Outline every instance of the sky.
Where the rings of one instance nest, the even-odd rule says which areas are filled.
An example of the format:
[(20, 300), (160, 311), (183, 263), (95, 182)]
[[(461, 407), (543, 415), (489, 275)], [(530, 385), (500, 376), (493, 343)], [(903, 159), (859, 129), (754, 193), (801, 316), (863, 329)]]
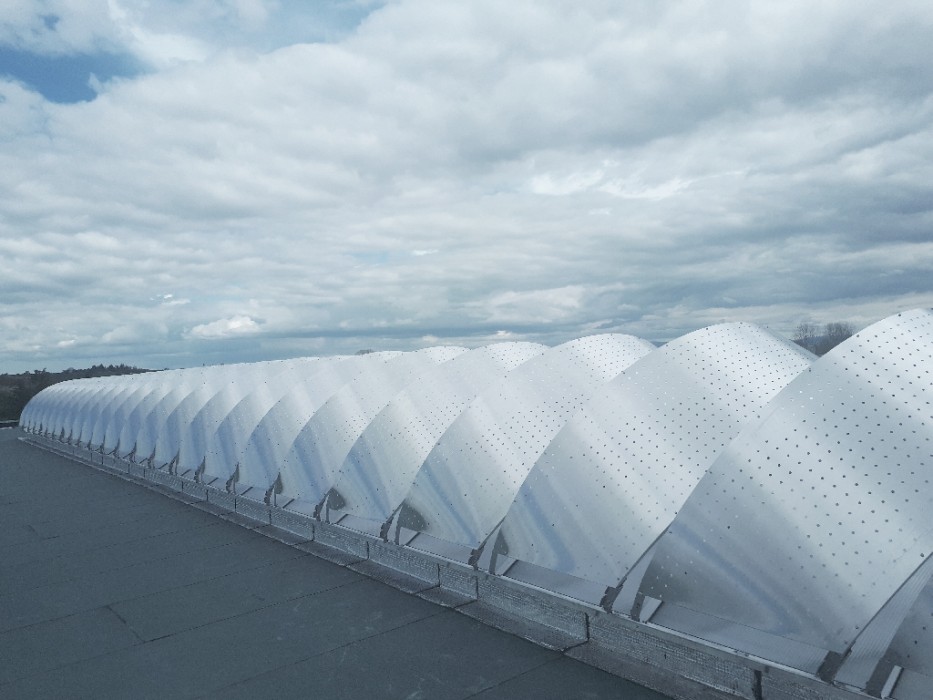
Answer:
[(422, 0), (0, 0), (0, 373), (118, 363), (158, 368), (456, 344), (473, 347), (501, 340), (530, 340), (553, 345), (591, 333), (622, 332), (661, 342), (721, 321), (752, 321), (789, 337), (798, 323), (849, 322), (857, 329), (900, 311), (933, 303), (933, 3), (907, 0), (744, 2), (733, 1)]

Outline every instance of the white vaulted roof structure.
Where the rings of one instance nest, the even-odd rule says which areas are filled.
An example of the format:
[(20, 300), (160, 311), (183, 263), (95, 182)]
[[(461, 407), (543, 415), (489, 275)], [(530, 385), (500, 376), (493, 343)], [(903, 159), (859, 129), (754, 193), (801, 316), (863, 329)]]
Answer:
[(468, 554), (483, 544), (505, 515), (509, 504), (535, 462), (556, 434), (598, 387), (611, 380), (627, 367), (654, 349), (650, 343), (632, 336), (605, 334), (578, 339), (551, 349), (519, 366), (502, 381), (482, 392), (443, 434), (424, 461), (405, 499), (398, 516), (401, 525), (440, 541), (464, 548)]
[(682, 677), (743, 698), (878, 697), (921, 700), (933, 684), (933, 312), (920, 309), (892, 316), (855, 335), (819, 359), (753, 323), (727, 323), (701, 329), (661, 346), (623, 334), (592, 335), (552, 348), (530, 343), (501, 343), (469, 350), (457, 347), (207, 367), (65, 382), (38, 393), (22, 413), (21, 425), (33, 441), (84, 461), (135, 476), (351, 554), (424, 582), (441, 598), (477, 612), (483, 606), (587, 642), (579, 657), (624, 675), (634, 659), (674, 665)]
[[(247, 441), (261, 420), (280, 399), (293, 390), (297, 382), (315, 374), (328, 361), (321, 358), (302, 358), (281, 363), (262, 375), (258, 381), (235, 392), (230, 392), (226, 398), (235, 401), (234, 407), (221, 411), (215, 406), (215, 428), (209, 430), (203, 455), (192, 454), (191, 459), (204, 462), (201, 472), (201, 479), (206, 481), (215, 478), (229, 479), (238, 466)], [(216, 396), (213, 402), (219, 403)]]
[(503, 523), (497, 548), (517, 561), (516, 570), (526, 563), (612, 588), (630, 576), (632, 569), (669, 525), (711, 463), (745, 425), (756, 419), (771, 399), (815, 359), (807, 351), (752, 324), (736, 323), (704, 328), (669, 343), (637, 361), (599, 391), (580, 409), (556, 436), (524, 482)]
[(212, 398), (234, 383), (251, 385), (257, 372), (255, 365), (243, 364), (209, 367), (191, 379), (192, 380), (179, 395), (167, 395), (155, 412), (157, 416), (164, 413), (163, 409), (173, 405), (172, 411), (167, 412), (156, 433), (152, 456), (152, 461), (155, 466), (167, 466), (173, 472), (180, 458), (183, 445), (188, 441), (201, 439), (197, 432), (197, 417)]
[(291, 499), (293, 508), (318, 510), (332, 487), (338, 471), (356, 441), (381, 410), (403, 389), (422, 374), (466, 352), (464, 347), (437, 347), (399, 355), (385, 362), (374, 363), (339, 390), (320, 407), (301, 430), (284, 459), (278, 477), (281, 485), (277, 490), (282, 497)]
[(278, 501), (276, 492), (270, 490), (278, 481), (278, 477), (286, 457), (306, 424), (333, 395), (367, 370), (398, 357), (399, 352), (379, 352), (361, 356), (342, 356), (325, 358), (270, 406), (247, 438), (244, 448), (236, 464), (226, 466), (226, 472), (221, 472), (223, 464), (212, 467), (219, 473), (235, 475), (234, 487), (237, 492), (264, 499), (267, 492), (272, 500), (281, 505), (288, 503), (290, 497)]
[(716, 638), (739, 641), (750, 652), (823, 671), (845, 658), (858, 636), (933, 551), (933, 490), (930, 471), (933, 448), (933, 385), (929, 368), (933, 349), (933, 313), (920, 310), (886, 319), (854, 336), (811, 365), (773, 399), (765, 416), (746, 428), (712, 464), (657, 545), (641, 584), (641, 593), (664, 603), (658, 612), (667, 623), (689, 632), (719, 620)]
[(483, 390), (501, 384), (516, 368), (546, 351), (546, 346), (529, 343), (509, 342), (482, 347), (462, 354), (423, 374), (406, 386), (368, 425), (351, 449), (338, 474), (328, 502), (333, 510), (367, 520), (376, 525), (386, 524), (400, 506), (428, 455), (450, 426)]

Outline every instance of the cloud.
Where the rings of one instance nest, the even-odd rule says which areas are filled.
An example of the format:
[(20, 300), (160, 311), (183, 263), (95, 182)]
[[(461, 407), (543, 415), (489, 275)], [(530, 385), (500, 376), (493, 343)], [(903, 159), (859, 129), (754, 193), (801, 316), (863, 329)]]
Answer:
[(42, 2), (31, 0), (5, 0), (2, 20), (0, 20), (0, 44), (47, 55), (86, 53), (115, 49), (120, 43), (111, 18), (111, 3), (106, 0), (86, 0), (82, 2), (71, 2), (67, 0), (46, 0)]
[(189, 336), (193, 338), (208, 339), (217, 339), (236, 335), (251, 334), (259, 331), (259, 325), (253, 319), (248, 316), (239, 315), (234, 317), (221, 319), (208, 323), (195, 326), (190, 331)]
[(423, 345), (423, 337), (475, 346), (506, 330), (515, 338), (560, 342), (585, 332), (615, 330), (663, 340), (719, 320), (757, 320), (789, 333), (801, 317), (867, 323), (912, 305), (933, 305), (930, 185), (933, 175), (933, 12), (924, 3), (783, 3), (778, 7), (679, 2), (656, 5), (549, 2), (447, 4), (416, 0), (370, 5), (325, 4), (204, 2), (175, 4), (117, 1), (105, 3), (46, 3), (58, 20), (46, 22), (25, 2), (0, 23), (0, 44), (62, 55), (100, 49), (129, 52), (147, 62), (146, 73), (104, 82), (95, 100), (79, 104), (52, 104), (20, 83), (0, 80), (0, 352), (16, 367), (76, 365), (81, 357), (163, 366)]

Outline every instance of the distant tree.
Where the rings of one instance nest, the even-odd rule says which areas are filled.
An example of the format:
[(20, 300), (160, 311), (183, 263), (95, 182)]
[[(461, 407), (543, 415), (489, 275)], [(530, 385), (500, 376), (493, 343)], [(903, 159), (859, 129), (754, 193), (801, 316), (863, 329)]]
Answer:
[(793, 342), (810, 351), (815, 353), (817, 349), (818, 329), (818, 325), (808, 322), (800, 322), (796, 328), (793, 338)]
[(843, 322), (830, 322), (821, 328), (816, 324), (808, 322), (801, 322), (796, 328), (792, 340), (797, 344), (819, 356), (824, 355), (845, 340), (853, 335), (855, 331), (851, 324)]
[(357, 351), (356, 351), (355, 355), (364, 355), (371, 354), (375, 351), (371, 349), (361, 349)]
[(150, 370), (133, 367), (122, 364), (118, 367), (106, 367), (101, 364), (87, 369), (79, 369), (69, 368), (61, 372), (48, 372), (47, 369), (29, 371), (19, 374), (0, 374), (0, 420), (18, 420), (23, 409), (32, 397), (47, 387), (59, 382), (72, 379), (148, 372)]
[(825, 325), (823, 332), (817, 347), (817, 354), (822, 355), (828, 352), (841, 343), (853, 335), (855, 331), (851, 324), (842, 322), (832, 322)]

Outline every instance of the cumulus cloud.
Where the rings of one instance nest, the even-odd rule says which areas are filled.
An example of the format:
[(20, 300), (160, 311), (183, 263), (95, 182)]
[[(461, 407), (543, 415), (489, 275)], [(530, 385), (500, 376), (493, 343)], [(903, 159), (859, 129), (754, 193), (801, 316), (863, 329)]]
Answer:
[(101, 50), (115, 50), (119, 45), (118, 32), (112, 20), (112, 3), (107, 0), (84, 0), (77, 2), (65, 0), (4, 0), (2, 18), (0, 22), (0, 41), (3, 45), (47, 55), (89, 53)]
[[(93, 102), (51, 105), (21, 83), (0, 80), (0, 351), (17, 366), (78, 364), (74, 351), (155, 366), (424, 345), (423, 338), (473, 345), (501, 336), (559, 343), (581, 333), (615, 330), (661, 340), (722, 320), (754, 320), (789, 333), (800, 319), (866, 324), (909, 306), (933, 305), (930, 182), (933, 178), (933, 11), (924, 3), (782, 3), (778, 6), (684, 2), (649, 4), (530, 2), (450, 4), (418, 0), (359, 5), (321, 3), (314, 18), (290, 3), (215, 1), (178, 4), (130, 2), (60, 3), (4, 14), (0, 45), (63, 53), (104, 48), (133, 53), (150, 66), (144, 74), (107, 83)], [(296, 37), (295, 25), (317, 27)]]
[(210, 339), (222, 338), (235, 335), (251, 334), (259, 331), (259, 325), (249, 316), (240, 315), (229, 318), (220, 319), (204, 324), (197, 325), (190, 330), (189, 336), (193, 338)]

